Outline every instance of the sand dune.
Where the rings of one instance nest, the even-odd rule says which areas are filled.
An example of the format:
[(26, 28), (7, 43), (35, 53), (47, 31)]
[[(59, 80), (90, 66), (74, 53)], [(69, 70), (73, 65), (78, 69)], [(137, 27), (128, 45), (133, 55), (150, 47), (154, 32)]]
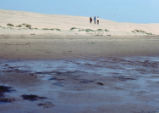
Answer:
[[(0, 34), (8, 34), (12, 33), (17, 34), (22, 34), (35, 33), (40, 34), (38, 33), (43, 33), (64, 34), (64, 35), (69, 34), (90, 35), (153, 35), (159, 35), (159, 24), (144, 24), (124, 23), (119, 23), (107, 20), (101, 19), (100, 20), (100, 25), (90, 24), (89, 25), (89, 21), (88, 17), (75, 16), (57, 15), (46, 15), (42, 14), (19, 11), (0, 10)], [(13, 26), (17, 26), (23, 24), (23, 23), (31, 25), (32, 29), (24, 29), (24, 27), (17, 27), (7, 26), (9, 23), (15, 25)], [(72, 28), (76, 28), (78, 29), (69, 30)], [(59, 31), (60, 28), (60, 33)]]

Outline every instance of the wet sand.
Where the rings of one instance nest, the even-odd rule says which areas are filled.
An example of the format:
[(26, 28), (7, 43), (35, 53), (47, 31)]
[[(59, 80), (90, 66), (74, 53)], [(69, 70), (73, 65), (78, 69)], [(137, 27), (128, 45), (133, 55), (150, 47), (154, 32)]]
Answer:
[(0, 38), (0, 107), (0, 113), (157, 113), (159, 109), (159, 93), (158, 89), (159, 83), (159, 56), (159, 44), (158, 37), (114, 37), (74, 36), (37, 35), (1, 35)]
[(118, 56), (152, 56), (159, 55), (159, 41), (157, 36), (155, 37), (149, 36), (133, 37), (129, 36), (113, 37), (85, 36), (61, 36), (51, 35), (47, 34), (49, 35), (0, 35), (0, 58), (5, 59), (52, 59), (67, 58), (71, 58), (92, 57), (97, 57)]
[(0, 65), (0, 86), (11, 87), (10, 91), (4, 90), (0, 87), (0, 91), (3, 91), (3, 96), (0, 96), (0, 107), (1, 113), (47, 113), (88, 113), (152, 113), (156, 113), (159, 109), (159, 93), (158, 89), (159, 83), (159, 69), (159, 57), (108, 57), (106, 58), (95, 58), (83, 59), (61, 60), (25, 60), (21, 61), (17, 60), (11, 61), (5, 60), (1, 60)]

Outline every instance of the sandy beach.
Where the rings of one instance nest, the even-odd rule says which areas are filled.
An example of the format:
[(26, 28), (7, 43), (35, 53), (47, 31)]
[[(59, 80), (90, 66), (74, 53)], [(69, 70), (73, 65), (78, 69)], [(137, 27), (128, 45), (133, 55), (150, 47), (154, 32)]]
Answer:
[(69, 36), (47, 35), (0, 35), (0, 57), (3, 59), (53, 59), (72, 58), (93, 57), (99, 57), (120, 56), (155, 56), (159, 55), (159, 41), (158, 37), (142, 36), (141, 38), (139, 37), (130, 37), (126, 36), (120, 37), (104, 37), (82, 36)]
[(83, 17), (59, 15), (48, 15), (33, 13), (18, 11), (14, 11), (0, 10), (0, 113), (158, 113), (159, 109), (159, 93), (158, 89), (159, 83), (159, 69), (158, 71), (159, 65), (159, 24), (147, 24), (121, 23), (100, 19), (100, 25), (89, 24), (88, 17)]
[(100, 25), (94, 24), (89, 24), (89, 17), (70, 16), (62, 15), (50, 15), (19, 11), (4, 10), (0, 10), (0, 57), (6, 59), (4, 58), (19, 59), (46, 59), (55, 58), (88, 57), (86, 56), (93, 57), (118, 56), (133, 56), (137, 55), (140, 56), (149, 55), (153, 56), (154, 55), (158, 55), (158, 48), (159, 50), (158, 42), (159, 34), (158, 30), (159, 28), (159, 24), (146, 24), (124, 23), (120, 23), (102, 19), (100, 18)]

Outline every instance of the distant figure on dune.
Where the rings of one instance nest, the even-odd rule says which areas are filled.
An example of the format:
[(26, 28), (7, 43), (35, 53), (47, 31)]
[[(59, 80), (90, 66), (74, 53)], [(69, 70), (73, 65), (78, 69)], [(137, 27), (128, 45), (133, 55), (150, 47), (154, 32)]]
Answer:
[(92, 23), (92, 17), (90, 17), (90, 23)]
[(96, 24), (96, 16), (94, 16), (94, 24)]
[(89, 20), (91, 24), (93, 20), (94, 22), (94, 24), (98, 24), (99, 26), (99, 21), (100, 23), (98, 15), (96, 18), (96, 16), (92, 17), (94, 18), (90, 17)]
[(97, 24), (99, 24), (99, 17), (97, 17)]

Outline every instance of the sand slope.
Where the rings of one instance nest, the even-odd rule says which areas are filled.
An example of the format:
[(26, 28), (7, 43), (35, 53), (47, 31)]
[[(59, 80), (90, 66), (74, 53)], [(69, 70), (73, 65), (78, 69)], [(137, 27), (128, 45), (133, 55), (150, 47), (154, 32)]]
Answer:
[[(28, 33), (53, 33), (53, 31), (49, 30), (45, 31), (41, 29), (46, 28), (50, 29), (53, 28), (57, 28), (61, 30), (60, 34), (74, 33), (79, 34), (93, 34), (97, 35), (97, 30), (98, 29), (102, 29), (103, 31), (99, 33), (98, 34), (103, 35), (150, 35), (152, 34), (159, 35), (159, 30), (158, 32), (159, 26), (159, 24), (143, 24), (123, 23), (119, 23), (107, 20), (101, 19), (100, 20), (100, 25), (89, 24), (89, 20), (88, 17), (73, 16), (57, 15), (46, 15), (42, 14), (19, 11), (0, 10), (0, 34), (17, 33), (23, 33), (21, 34)], [(12, 28), (12, 29), (7, 26), (8, 23), (10, 23), (16, 26), (23, 23), (29, 24), (34, 28), (38, 28), (38, 30), (32, 29), (33, 30), (20, 29), (16, 27)], [(90, 32), (92, 31), (85, 32), (86, 29), (91, 29), (96, 31)], [(80, 29), (73, 30), (69, 30), (73, 27), (79, 28)], [(131, 32), (135, 30), (139, 30), (136, 32)], [(108, 32), (103, 30), (105, 30), (105, 29), (109, 30)], [(81, 30), (80, 32), (78, 31)]]

